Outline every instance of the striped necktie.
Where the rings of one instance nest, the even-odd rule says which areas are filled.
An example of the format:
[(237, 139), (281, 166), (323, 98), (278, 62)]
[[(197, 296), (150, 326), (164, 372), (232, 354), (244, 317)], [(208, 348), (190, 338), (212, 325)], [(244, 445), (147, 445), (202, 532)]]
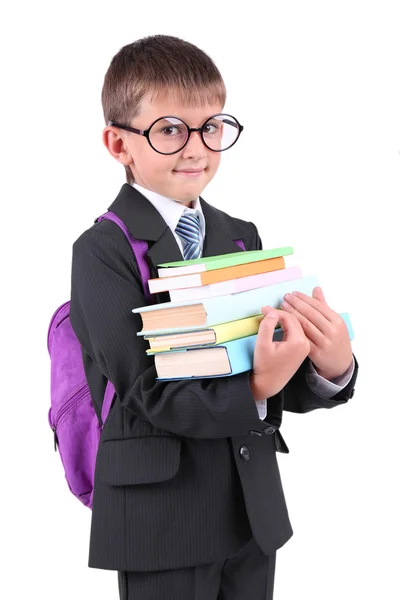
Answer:
[(201, 239), (199, 218), (197, 213), (187, 213), (182, 215), (175, 230), (181, 239), (183, 247), (183, 255), (185, 260), (200, 258), (201, 252)]

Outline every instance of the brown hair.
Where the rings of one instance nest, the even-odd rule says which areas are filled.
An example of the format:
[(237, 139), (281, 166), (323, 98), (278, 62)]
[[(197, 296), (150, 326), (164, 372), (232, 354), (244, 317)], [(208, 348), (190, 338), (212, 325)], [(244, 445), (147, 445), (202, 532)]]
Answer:
[[(113, 58), (105, 75), (101, 98), (105, 122), (113, 120), (123, 124), (130, 124), (140, 111), (142, 99), (147, 96), (154, 101), (159, 94), (167, 90), (173, 93), (178, 101), (194, 106), (203, 106), (218, 100), (224, 107), (226, 100), (226, 89), (221, 75), (212, 59), (196, 46), (179, 38), (165, 35), (155, 35), (140, 39), (121, 48)], [(130, 168), (125, 166), (127, 183), (134, 183), (134, 177)]]

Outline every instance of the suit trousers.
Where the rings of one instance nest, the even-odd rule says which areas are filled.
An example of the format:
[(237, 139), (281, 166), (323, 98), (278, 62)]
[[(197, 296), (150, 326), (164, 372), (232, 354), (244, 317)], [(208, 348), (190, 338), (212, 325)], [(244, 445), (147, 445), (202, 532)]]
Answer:
[(180, 569), (145, 572), (118, 571), (118, 580), (120, 600), (243, 600), (247, 598), (253, 600), (273, 600), (276, 552), (269, 555), (264, 555), (253, 538), (235, 555), (219, 562), (204, 564)]

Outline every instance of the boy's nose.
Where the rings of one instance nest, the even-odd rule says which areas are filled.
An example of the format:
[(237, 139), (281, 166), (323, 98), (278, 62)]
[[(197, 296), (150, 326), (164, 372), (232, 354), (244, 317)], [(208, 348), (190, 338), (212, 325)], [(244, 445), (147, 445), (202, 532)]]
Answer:
[(190, 157), (203, 158), (206, 156), (206, 148), (202, 140), (201, 136), (201, 132), (192, 132), (186, 145), (183, 149), (183, 157), (190, 158)]

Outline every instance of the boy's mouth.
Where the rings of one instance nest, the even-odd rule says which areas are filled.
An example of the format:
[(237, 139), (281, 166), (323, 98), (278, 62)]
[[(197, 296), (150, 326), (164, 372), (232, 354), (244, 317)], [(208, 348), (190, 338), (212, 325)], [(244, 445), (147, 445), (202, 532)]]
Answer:
[(178, 170), (174, 170), (174, 172), (180, 175), (188, 177), (199, 177), (205, 171), (205, 167), (201, 169), (188, 169)]

